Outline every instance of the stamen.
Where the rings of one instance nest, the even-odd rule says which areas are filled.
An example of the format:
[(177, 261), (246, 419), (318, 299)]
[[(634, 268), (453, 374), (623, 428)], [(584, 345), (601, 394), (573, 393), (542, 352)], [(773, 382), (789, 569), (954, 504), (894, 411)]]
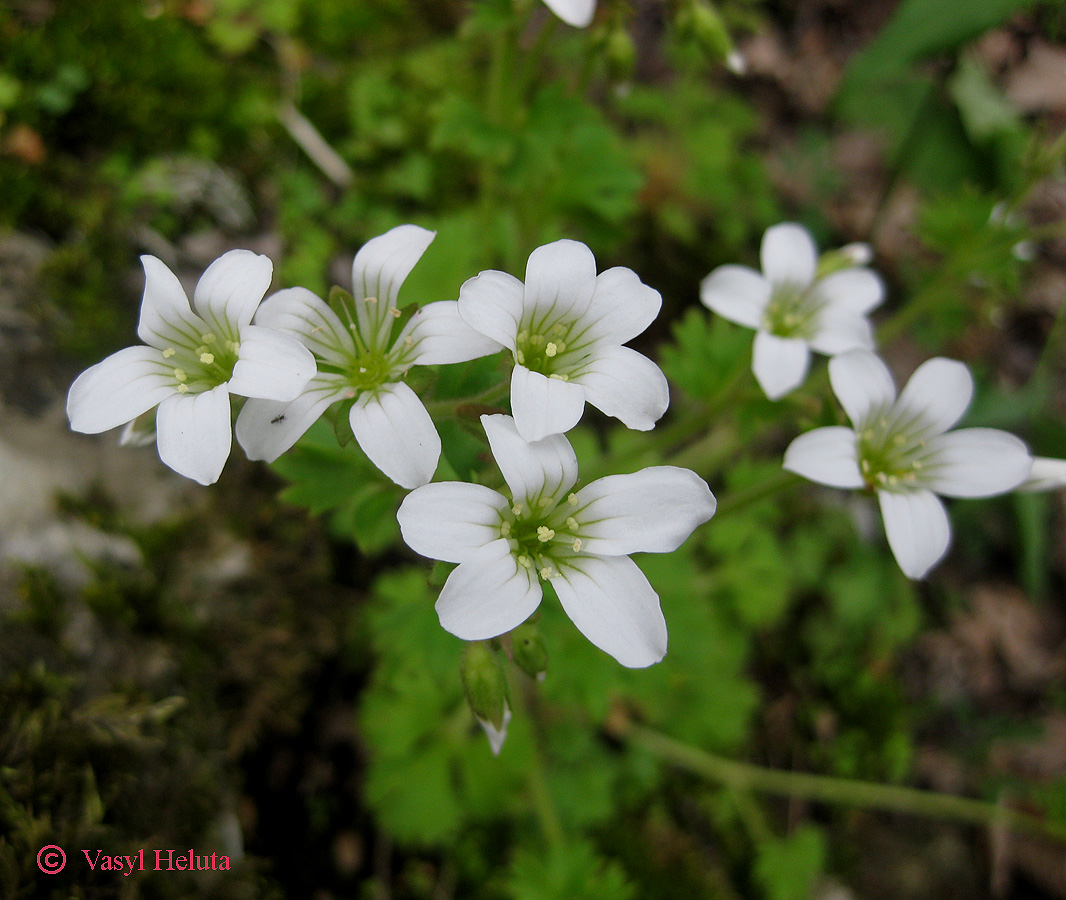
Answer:
[(578, 506), (578, 499), (576, 494), (572, 492), (568, 494), (567, 501), (571, 506)]
[(539, 573), (542, 580), (547, 580), (554, 576), (555, 573), (553, 568), (549, 566), (541, 568)]
[(550, 541), (555, 535), (555, 531), (552, 529), (542, 525), (537, 527), (537, 536), (539, 541), (544, 542)]
[(522, 503), (512, 505), (512, 513), (516, 516), (520, 516), (524, 509)]
[(516, 339), (517, 342), (522, 343), (526, 342), (529, 338), (529, 334), (527, 330), (522, 330), (517, 334)]
[(511, 532), (511, 523), (508, 521), (503, 521), (500, 527), (501, 535), (505, 537), (509, 536)]
[(579, 538), (575, 538), (573, 542), (572, 547), (575, 552), (580, 551), (582, 547), (582, 540)]
[(166, 359), (173, 357), (176, 353), (175, 348), (169, 347), (162, 352), (163, 357)]
[(524, 555), (519, 556), (517, 560), (522, 567), (527, 569), (531, 568), (532, 563), (529, 557), (523, 554)]
[(553, 342), (548, 342), (545, 349), (545, 355), (550, 358), (556, 356), (558, 349), (557, 345)]
[(179, 383), (187, 381), (187, 374), (184, 370), (176, 367), (173, 371), (174, 377)]
[(568, 529), (572, 530), (576, 530), (578, 526), (578, 521), (572, 516), (567, 518), (565, 523)]
[(188, 392), (189, 388), (187, 384), (182, 383), (179, 384), (177, 389), (179, 393), (184, 394)]
[(209, 332), (201, 335), (202, 341), (206, 344), (211, 344), (217, 340), (215, 333)]
[(203, 352), (199, 358), (201, 363), (209, 365), (213, 363), (215, 359), (214, 354), (207, 352)]
[(365, 301), (367, 303), (377, 303), (378, 299), (375, 297), (367, 297)]
[(390, 314), (395, 318), (399, 318), (402, 314), (400, 310), (393, 306), (390, 310)]
[(565, 382), (569, 382), (569, 377), (567, 374), (553, 373), (549, 375), (549, 378), (556, 379)]
[(520, 350), (516, 350), (516, 360), (520, 365), (524, 365), (525, 361), (525, 357), (523, 352)]

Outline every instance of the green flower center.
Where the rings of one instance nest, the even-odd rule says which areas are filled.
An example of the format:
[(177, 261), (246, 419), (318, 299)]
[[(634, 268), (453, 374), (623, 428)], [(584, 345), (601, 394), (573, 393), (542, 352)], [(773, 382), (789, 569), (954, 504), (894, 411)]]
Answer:
[(562, 502), (554, 503), (551, 497), (542, 497), (530, 503), (516, 503), (501, 515), (500, 534), (510, 542), (512, 552), (521, 567), (534, 571), (540, 580), (545, 581), (559, 573), (558, 562), (580, 551), (583, 543), (578, 534), (579, 524), (573, 516), (578, 500), (573, 492)]
[(818, 315), (823, 304), (808, 288), (793, 284), (786, 283), (775, 286), (763, 314), (763, 326), (766, 331), (779, 337), (809, 339), (813, 334)]
[(222, 338), (211, 332), (205, 332), (199, 335), (200, 343), (194, 346), (190, 345), (169, 346), (162, 351), (163, 359), (173, 367), (172, 372), (180, 393), (198, 393), (210, 390), (230, 380), (238, 358), (240, 344), (236, 339)]
[(381, 350), (373, 349), (358, 353), (353, 357), (344, 373), (352, 386), (358, 390), (365, 390), (377, 387), (391, 380), (392, 367), (388, 355)]
[(861, 474), (867, 486), (873, 489), (903, 490), (916, 488), (931, 463), (931, 453), (927, 447), (928, 425), (919, 417), (906, 421), (898, 421), (898, 416), (894, 419), (891, 410), (870, 416), (858, 432), (857, 449)]
[(533, 371), (567, 381), (581, 355), (572, 340), (573, 324), (556, 323), (549, 328), (539, 330), (521, 329), (516, 337), (515, 359), (517, 363)]

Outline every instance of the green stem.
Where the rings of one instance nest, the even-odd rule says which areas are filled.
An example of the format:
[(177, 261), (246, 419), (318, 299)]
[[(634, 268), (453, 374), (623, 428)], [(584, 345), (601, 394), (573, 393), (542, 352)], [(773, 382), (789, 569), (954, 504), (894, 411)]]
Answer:
[(830, 804), (891, 811), (985, 826), (1001, 826), (1017, 832), (1038, 835), (1066, 843), (1066, 828), (998, 804), (902, 786), (882, 784), (767, 768), (720, 757), (640, 726), (629, 724), (622, 726), (622, 737), (662, 760), (714, 782), (731, 788), (779, 795)]
[(715, 516), (716, 520), (756, 503), (805, 483), (803, 479), (790, 472), (783, 470), (759, 483), (730, 494), (718, 504)]
[(532, 736), (532, 760), (528, 772), (528, 783), (532, 804), (546, 842), (552, 850), (561, 850), (565, 845), (565, 835), (549, 791), (544, 760), (543, 742), (535, 707), (535, 701), (529, 692), (521, 689), (516, 692), (522, 699), (523, 713), (529, 718)]

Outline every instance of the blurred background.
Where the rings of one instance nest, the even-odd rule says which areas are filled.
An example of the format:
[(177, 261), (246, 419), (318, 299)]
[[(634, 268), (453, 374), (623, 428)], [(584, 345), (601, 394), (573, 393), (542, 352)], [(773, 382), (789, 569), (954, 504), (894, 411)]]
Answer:
[[(884, 552), (868, 507), (826, 497), (754, 504), (677, 557), (640, 560), (661, 595), (671, 633), (671, 655), (649, 673), (623, 672), (555, 619), (544, 686), (511, 682), (522, 702), (501, 757), (495, 759), (463, 702), (457, 668), (461, 644), (438, 627), (427, 565), (399, 544), (393, 512), (400, 495), (358, 457), (314, 436), (272, 469), (233, 455), (218, 485), (206, 490), (165, 469), (153, 451), (68, 432), (64, 394), (78, 372), (135, 339), (145, 252), (163, 259), (191, 291), (204, 267), (231, 247), (251, 248), (275, 260), (274, 287), (348, 285), (352, 255), (368, 239), (406, 221), (438, 231), (403, 291), (408, 302), (454, 299), (463, 280), (490, 266), (520, 275), (530, 249), (563, 236), (589, 243), (602, 268), (626, 264), (664, 295), (663, 315), (639, 343), (671, 377), (677, 414), (712, 417), (731, 365), (750, 351), (750, 334), (711, 318), (697, 302), (698, 280), (723, 262), (756, 265), (761, 232), (785, 218), (805, 223), (823, 249), (864, 240), (889, 287), (882, 347), (900, 380), (931, 354), (965, 360), (980, 385), (967, 424), (1008, 428), (1043, 456), (1066, 457), (1066, 177), (1066, 12), (1060, 2), (941, 0), (602, 0), (589, 29), (565, 27), (539, 2), (423, 0), (6, 0), (0, 7), (0, 896), (7, 898), (512, 898), (516, 900), (1066, 898), (1066, 844), (998, 828), (754, 793), (680, 772), (620, 736), (618, 717), (646, 722), (706, 750), (753, 764), (978, 797), (1066, 826), (1066, 494), (1021, 495), (953, 505), (954, 549), (929, 583), (907, 583)], [(763, 454), (726, 461), (697, 445), (687, 460), (722, 498), (773, 472), (794, 429), (771, 425), (777, 409), (751, 392), (735, 424)], [(127, 855), (145, 847), (230, 855), (231, 872), (90, 872), (80, 849)], [(590, 467), (606, 455), (643, 465), (638, 435), (608, 435), (596, 419), (577, 449)], [(819, 422), (828, 401), (803, 395), (784, 404), (799, 422)], [(49, 877), (34, 862), (39, 847), (65, 846), (68, 869)]]

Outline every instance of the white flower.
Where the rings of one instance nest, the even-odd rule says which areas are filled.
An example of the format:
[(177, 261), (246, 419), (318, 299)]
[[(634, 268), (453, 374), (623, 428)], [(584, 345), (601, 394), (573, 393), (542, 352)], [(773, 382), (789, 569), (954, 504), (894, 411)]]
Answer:
[(1023, 492), (1038, 492), (1056, 490), (1066, 487), (1066, 460), (1042, 457), (1033, 457), (1032, 467), (1028, 477), (1016, 490)]
[(628, 667), (644, 667), (659, 661), (666, 653), (667, 633), (657, 594), (628, 554), (635, 552), (671, 552), (714, 513), (716, 502), (705, 482), (691, 471), (674, 467), (651, 467), (636, 473), (603, 477), (574, 492), (578, 466), (573, 448), (562, 434), (531, 443), (523, 440), (510, 416), (481, 416), (492, 451), (512, 497), (481, 485), (452, 482), (429, 484), (410, 492), (399, 508), (398, 519), (405, 542), (424, 556), (460, 564), (448, 577), (435, 606), (444, 629), (467, 641), (490, 639), (516, 628), (534, 612), (542, 599), (542, 582), (550, 581), (567, 615), (592, 643)]
[(318, 374), (297, 398), (288, 403), (248, 402), (235, 425), (238, 440), (250, 458), (273, 461), (291, 447), (333, 402), (354, 399), (348, 418), (357, 443), (381, 471), (402, 487), (412, 488), (430, 481), (439, 461), (441, 443), (431, 417), (419, 397), (402, 379), (410, 366), (461, 362), (499, 351), (499, 346), (466, 326), (459, 316), (455, 300), (428, 304), (403, 323), (396, 302), (400, 287), (436, 234), (415, 225), (401, 225), (367, 242), (353, 258), (353, 308), (344, 307), (345, 320), (312, 292), (301, 287), (279, 291), (264, 302), (255, 320), (292, 335), (318, 357)]
[[(861, 266), (846, 267), (818, 279), (818, 257), (815, 243), (805, 228), (795, 223), (783, 223), (767, 229), (761, 244), (762, 273), (741, 265), (721, 265), (701, 281), (700, 301), (720, 316), (757, 331), (753, 352), (753, 372), (767, 397), (776, 400), (801, 385), (807, 373), (811, 349), (830, 356), (856, 348), (871, 349), (875, 346), (867, 314), (881, 303), (885, 292), (878, 275)], [(840, 258), (846, 262), (853, 250)]]
[(942, 558), (950, 543), (950, 527), (945, 509), (937, 494), (950, 497), (985, 497), (1013, 490), (1028, 477), (1032, 460), (1024, 442), (1004, 431), (986, 428), (950, 430), (968, 408), (973, 390), (972, 377), (963, 363), (942, 358), (931, 359), (918, 368), (897, 399), (893, 378), (883, 360), (868, 351), (856, 350), (835, 357), (828, 363), (832, 388), (855, 428), (823, 427), (798, 436), (786, 450), (783, 467), (814, 481), (839, 488), (869, 488), (877, 493), (889, 544), (903, 572), (910, 578), (922, 578)]
[(573, 27), (583, 28), (590, 24), (595, 12), (596, 0), (544, 0), (545, 4), (562, 20)]
[[(177, 277), (156, 257), (141, 256), (146, 278), (137, 335), (148, 345), (124, 348), (81, 374), (70, 388), (66, 407), (73, 431), (97, 433), (132, 422), (154, 408), (156, 441), (162, 461), (179, 473), (206, 485), (218, 480), (230, 451), (232, 438), (230, 394), (279, 401), (293, 400), (316, 371), (313, 356), (293, 338), (262, 326), (250, 324), (273, 275), (270, 259), (246, 250), (232, 250), (211, 264), (198, 282), (191, 305)], [(126, 441), (139, 441), (133, 425), (124, 435)]]
[(510, 275), (490, 269), (463, 283), (458, 302), (460, 315), (473, 328), (512, 351), (515, 362), (511, 384), (511, 408), (519, 433), (531, 442), (568, 431), (580, 420), (586, 401), (635, 430), (650, 430), (669, 404), (668, 384), (661, 370), (646, 357), (622, 345), (645, 330), (658, 313), (662, 302), (658, 292), (643, 284), (632, 270), (618, 266), (597, 275), (594, 256), (586, 245), (572, 240), (560, 240), (534, 250), (527, 263), (525, 284)]

